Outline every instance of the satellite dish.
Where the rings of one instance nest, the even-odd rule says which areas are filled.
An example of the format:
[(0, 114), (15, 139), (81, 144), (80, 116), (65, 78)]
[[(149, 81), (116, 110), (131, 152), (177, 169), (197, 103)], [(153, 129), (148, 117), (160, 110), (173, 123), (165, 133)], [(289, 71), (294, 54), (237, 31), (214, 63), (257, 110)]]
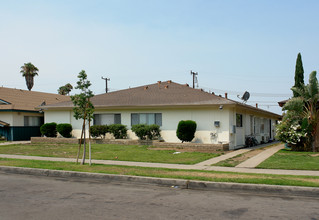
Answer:
[(241, 99), (242, 101), (243, 99), (243, 104), (244, 102), (245, 104), (250, 97), (250, 93), (246, 91), (245, 92), (242, 97), (239, 97), (239, 95), (236, 96)]

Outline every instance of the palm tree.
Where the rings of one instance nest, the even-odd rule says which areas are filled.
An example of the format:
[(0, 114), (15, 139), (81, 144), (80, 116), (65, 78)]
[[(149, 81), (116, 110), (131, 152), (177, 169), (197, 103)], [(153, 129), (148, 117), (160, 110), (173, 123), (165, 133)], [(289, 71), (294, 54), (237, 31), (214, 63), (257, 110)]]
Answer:
[(65, 86), (66, 95), (70, 95), (69, 94), (73, 88), (73, 86), (69, 83), (65, 85)]
[(73, 88), (73, 86), (69, 83), (64, 86), (59, 87), (58, 92), (58, 94), (63, 95), (69, 95), (70, 92)]
[(24, 76), (26, 80), (26, 84), (29, 90), (30, 92), (34, 84), (34, 76), (38, 75), (38, 68), (34, 66), (31, 62), (27, 63), (24, 63), (23, 67), (22, 65), (20, 73), (21, 71), (23, 78)]
[(303, 121), (303, 125), (308, 127), (308, 129), (311, 134), (310, 138), (311, 140), (312, 150), (315, 151), (318, 144), (316, 140), (318, 122), (319, 118), (319, 108), (318, 104), (319, 98), (319, 86), (318, 81), (316, 75), (316, 71), (312, 71), (309, 77), (309, 85), (301, 85), (301, 87), (292, 87), (292, 91), (299, 95), (299, 97), (295, 97), (286, 103), (283, 109), (286, 110), (291, 111), (295, 113), (299, 113)]

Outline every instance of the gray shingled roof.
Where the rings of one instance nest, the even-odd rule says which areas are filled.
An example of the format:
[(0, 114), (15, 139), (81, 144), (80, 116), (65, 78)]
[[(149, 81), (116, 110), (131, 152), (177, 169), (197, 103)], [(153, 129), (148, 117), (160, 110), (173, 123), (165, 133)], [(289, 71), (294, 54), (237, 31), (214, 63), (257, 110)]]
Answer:
[[(183, 85), (169, 81), (164, 82), (160, 82), (153, 84), (106, 93), (94, 96), (91, 100), (96, 109), (109, 108), (122, 108), (145, 107), (177, 106), (196, 106), (231, 105), (235, 105), (250, 109), (252, 110), (274, 115), (279, 117), (279, 115), (260, 109), (228, 99), (203, 91), (199, 89), (194, 89), (185, 84)], [(74, 104), (70, 101), (68, 102), (61, 102), (41, 107), (44, 109), (53, 109), (72, 108)]]
[[(187, 85), (183, 85), (168, 81), (164, 82), (122, 90), (117, 91), (98, 95), (95, 95), (91, 100), (95, 108), (112, 107), (130, 107), (153, 106), (173, 106), (196, 105), (220, 105), (235, 104), (235, 102), (200, 90), (191, 88)], [(46, 106), (46, 108), (63, 107), (73, 107), (72, 102), (65, 102), (61, 103), (58, 103), (51, 105)]]
[(48, 93), (32, 91), (2, 87), (0, 87), (0, 111), (15, 110), (34, 111), (38, 111), (36, 108), (44, 102), (47, 104), (51, 104), (59, 102), (66, 101), (70, 100), (70, 97), (57, 94)]

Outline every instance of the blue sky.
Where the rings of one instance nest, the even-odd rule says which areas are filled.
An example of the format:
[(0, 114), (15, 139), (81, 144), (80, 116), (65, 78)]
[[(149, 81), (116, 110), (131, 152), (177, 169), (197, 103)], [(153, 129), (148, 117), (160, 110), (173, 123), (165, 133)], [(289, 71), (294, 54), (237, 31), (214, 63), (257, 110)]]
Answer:
[(159, 80), (172, 80), (179, 83), (192, 83), (190, 70), (198, 72), (199, 87), (221, 94), (227, 91), (232, 99), (239, 100), (236, 95), (242, 95), (247, 89), (251, 94), (249, 104), (259, 103), (260, 107), (281, 114), (280, 108), (276, 107), (276, 102), (288, 98), (291, 93), (290, 89), (294, 82), (294, 73), (296, 58), (299, 51), (302, 55), (306, 82), (310, 72), (319, 69), (319, 46), (318, 42), (319, 30), (319, 1), (269, 0), (192, 0), (175, 0), (165, 1), (145, 0), (63, 1), (14, 1), (0, 1), (0, 21), (1, 40), (0, 45), (1, 85), (12, 88), (26, 89), (25, 81), (19, 71), (23, 63), (31, 62), (39, 68), (39, 75), (35, 79), (35, 84), (32, 90), (55, 93), (59, 87), (68, 83), (75, 85), (78, 73), (84, 69), (93, 85), (92, 89), (95, 94), (104, 93), (105, 83), (100, 76), (111, 78), (109, 85), (111, 91), (153, 83)]

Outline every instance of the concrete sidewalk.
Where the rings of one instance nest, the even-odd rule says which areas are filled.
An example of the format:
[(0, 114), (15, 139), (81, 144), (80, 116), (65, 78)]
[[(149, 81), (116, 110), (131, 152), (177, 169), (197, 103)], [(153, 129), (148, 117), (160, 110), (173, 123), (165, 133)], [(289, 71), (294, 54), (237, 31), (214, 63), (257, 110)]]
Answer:
[(280, 150), (284, 148), (284, 144), (282, 144), (270, 148), (263, 151), (257, 155), (237, 165), (236, 168), (254, 168), (274, 154)]
[[(319, 176), (319, 171), (295, 170), (290, 170), (268, 169), (241, 168), (235, 167), (222, 167), (202, 165), (195, 164), (195, 165), (170, 164), (160, 163), (135, 162), (127, 161), (100, 160), (92, 160), (92, 163), (96, 164), (113, 165), (132, 166), (141, 167), (164, 168), (173, 169), (196, 170), (203, 170), (214, 171), (229, 172), (246, 173), (269, 174), (291, 175), (314, 176)], [(51, 161), (70, 162), (75, 162), (77, 159), (69, 158), (42, 157), (37, 156), (33, 156), (13, 155), (0, 154), (0, 158), (22, 159), (31, 160)], [(88, 160), (85, 161), (88, 162)]]
[(23, 144), (28, 144), (32, 142), (30, 141), (14, 141), (10, 142), (6, 142), (0, 143), (0, 147), (2, 145), (8, 145)]

